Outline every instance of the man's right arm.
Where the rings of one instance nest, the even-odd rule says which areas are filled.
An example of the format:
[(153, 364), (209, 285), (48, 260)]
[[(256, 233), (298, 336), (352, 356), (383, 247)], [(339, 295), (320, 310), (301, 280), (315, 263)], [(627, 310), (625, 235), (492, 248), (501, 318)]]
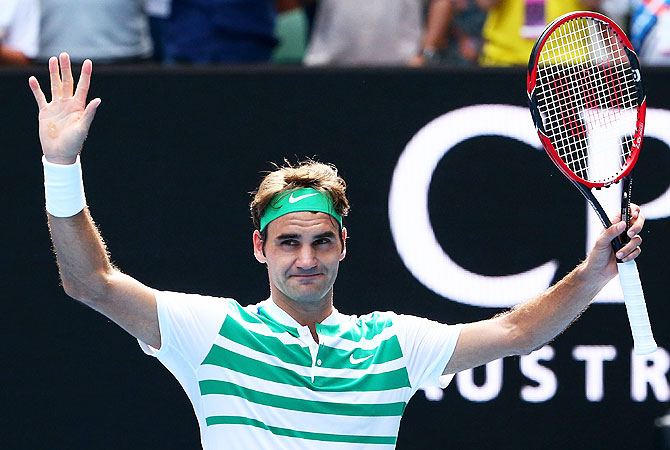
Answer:
[(71, 217), (55, 217), (48, 213), (49, 227), (57, 258), (59, 270), (64, 290), (71, 297), (78, 300), (105, 315), (135, 337), (155, 348), (160, 348), (161, 342), (158, 322), (156, 300), (151, 289), (129, 276), (122, 273), (111, 264), (103, 241), (89, 213), (88, 207)]
[[(59, 60), (55, 57), (50, 59), (49, 66), (52, 101), (47, 102), (37, 80), (31, 76), (29, 83), (39, 107), (39, 134), (45, 161), (45, 173), (60, 174), (64, 170), (68, 170), (68, 175), (56, 183), (56, 190), (50, 190), (50, 184), (47, 179), (47, 206), (50, 232), (56, 253), (63, 286), (67, 294), (104, 314), (135, 337), (155, 348), (160, 348), (161, 340), (158, 322), (156, 301), (152, 290), (112, 266), (103, 241), (86, 207), (70, 199), (71, 190), (64, 198), (59, 198), (61, 186), (69, 183), (68, 177), (81, 149), (100, 101), (96, 98), (86, 105), (92, 67), (91, 61), (84, 62), (77, 90), (73, 92), (74, 83), (68, 54), (61, 54)], [(83, 203), (83, 191), (81, 197)]]

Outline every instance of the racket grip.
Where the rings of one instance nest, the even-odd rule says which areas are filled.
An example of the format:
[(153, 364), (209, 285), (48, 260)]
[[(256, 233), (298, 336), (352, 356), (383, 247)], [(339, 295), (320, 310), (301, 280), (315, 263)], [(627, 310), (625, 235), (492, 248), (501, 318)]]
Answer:
[(653, 353), (657, 348), (652, 332), (642, 288), (636, 263), (634, 260), (629, 262), (617, 263), (621, 285), (634, 343), (634, 350), (636, 354), (641, 355)]

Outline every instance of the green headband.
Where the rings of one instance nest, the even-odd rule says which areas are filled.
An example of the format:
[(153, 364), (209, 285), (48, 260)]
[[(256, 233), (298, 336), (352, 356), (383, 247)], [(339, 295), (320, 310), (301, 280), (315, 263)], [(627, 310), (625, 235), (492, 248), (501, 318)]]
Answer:
[(275, 195), (265, 209), (260, 219), (260, 231), (262, 232), (269, 222), (279, 217), (292, 212), (307, 211), (322, 212), (330, 215), (335, 218), (342, 228), (342, 217), (335, 210), (330, 195), (311, 188), (301, 188)]

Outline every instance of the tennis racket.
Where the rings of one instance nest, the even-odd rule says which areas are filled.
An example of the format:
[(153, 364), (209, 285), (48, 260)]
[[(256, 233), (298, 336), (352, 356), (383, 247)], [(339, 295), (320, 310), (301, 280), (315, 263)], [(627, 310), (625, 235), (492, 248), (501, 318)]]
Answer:
[[(606, 188), (618, 182), (622, 182), (621, 216), (630, 227), (630, 197), (632, 180), (631, 173), (639, 154), (644, 132), (646, 101), (637, 57), (626, 35), (610, 18), (597, 13), (580, 11), (564, 15), (550, 23), (537, 40), (531, 54), (528, 67), (527, 90), (531, 114), (540, 139), (546, 152), (557, 167), (581, 192), (593, 208), (605, 227), (610, 227), (611, 223), (604, 209), (593, 194), (593, 189)], [(654, 352), (657, 347), (653, 337), (638, 271), (635, 261), (623, 262), (616, 260), (636, 354), (648, 354)], [(622, 248), (628, 240), (625, 233), (611, 242), (615, 252)]]

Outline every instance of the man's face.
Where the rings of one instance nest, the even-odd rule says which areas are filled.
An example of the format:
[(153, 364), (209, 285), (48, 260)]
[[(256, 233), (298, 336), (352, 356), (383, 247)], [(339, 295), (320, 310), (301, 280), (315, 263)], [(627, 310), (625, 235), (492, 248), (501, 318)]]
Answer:
[(316, 303), (331, 295), (331, 290), (337, 276), (339, 263), (346, 256), (343, 245), (344, 239), (340, 240), (337, 222), (329, 214), (305, 211), (286, 214), (274, 220), (267, 225), (266, 241), (264, 246), (258, 231), (254, 232), (254, 254), (258, 261), (267, 264), (273, 294), (277, 300), (287, 300), (299, 303)]

